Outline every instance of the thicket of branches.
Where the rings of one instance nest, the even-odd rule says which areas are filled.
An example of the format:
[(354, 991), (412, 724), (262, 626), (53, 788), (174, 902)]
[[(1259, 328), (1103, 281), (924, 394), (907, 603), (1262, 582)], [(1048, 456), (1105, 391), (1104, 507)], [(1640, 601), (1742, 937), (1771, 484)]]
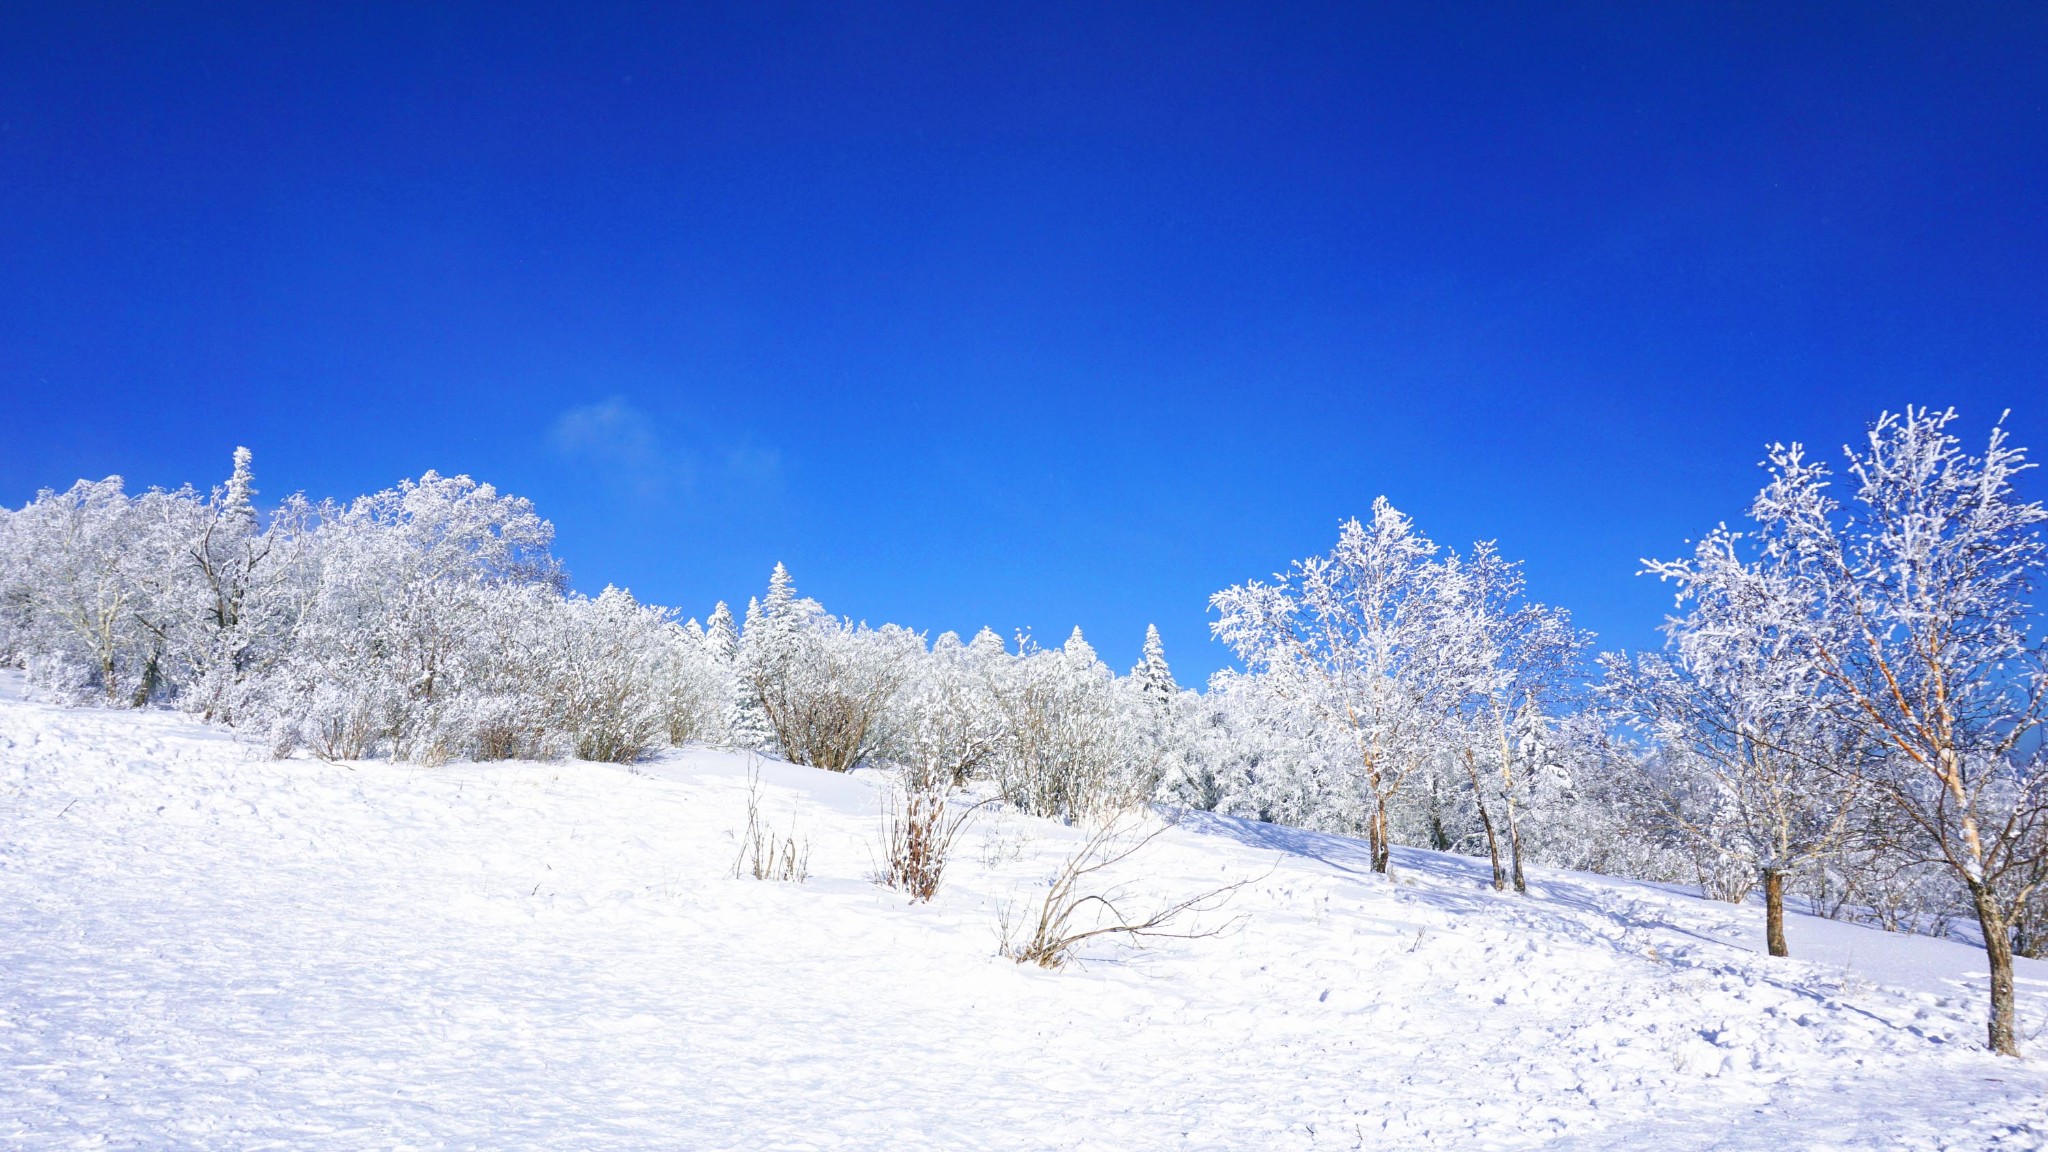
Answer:
[(593, 598), (568, 591), (547, 524), (527, 502), (466, 478), (428, 475), (345, 504), (292, 497), (259, 506), (246, 451), (218, 489), (126, 493), (119, 478), (80, 483), (0, 514), (0, 662), (23, 667), (44, 697), (100, 706), (173, 705), (252, 734), (278, 754), (435, 760), (561, 757), (624, 761), (692, 741), (772, 754), (822, 769), (889, 768), (936, 813), (951, 790), (973, 784), (1028, 813), (1102, 826), (1152, 801), (1361, 836), (1384, 872), (1398, 843), (1489, 858), (1495, 889), (1528, 892), (1530, 863), (1697, 884), (1710, 897), (1764, 896), (1768, 951), (1787, 954), (1786, 906), (1916, 932), (1976, 931), (1993, 969), (1992, 1046), (2013, 1051), (2011, 954), (2048, 954), (2048, 797), (2042, 786), (2043, 649), (2034, 632), (2045, 511), (2012, 487), (2030, 465), (1996, 428), (1981, 456), (1964, 451), (1949, 413), (1912, 409), (1879, 419), (1846, 458), (1845, 488), (1797, 446), (1773, 446), (1747, 529), (1716, 528), (1684, 560), (1644, 562), (1679, 591), (1663, 652), (1597, 656), (1565, 612), (1528, 598), (1520, 568), (1487, 543), (1447, 550), (1384, 500), (1340, 529), (1333, 550), (1215, 594), (1213, 631), (1240, 659), (1197, 692), (1176, 685), (1154, 629), (1138, 666), (1118, 676), (1077, 631), (1055, 649), (982, 631), (968, 640), (836, 617), (800, 593), (781, 566), (739, 619), (721, 602), (700, 623), (610, 588)]

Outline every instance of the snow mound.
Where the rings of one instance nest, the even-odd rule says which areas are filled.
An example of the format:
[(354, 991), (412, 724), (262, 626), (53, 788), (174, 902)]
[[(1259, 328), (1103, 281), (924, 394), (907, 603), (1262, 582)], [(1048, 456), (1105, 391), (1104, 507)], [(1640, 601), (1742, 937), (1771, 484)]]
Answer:
[[(1538, 870), (1531, 899), (1491, 893), (1479, 862), (1402, 850), (1392, 880), (1370, 875), (1362, 845), (1343, 838), (1196, 815), (1154, 843), (1123, 875), (1164, 901), (1252, 876), (1209, 938), (1097, 949), (1065, 972), (1020, 968), (996, 954), (998, 909), (1030, 901), (1079, 832), (1004, 814), (975, 823), (937, 902), (917, 907), (872, 884), (880, 791), (876, 780), (761, 763), (762, 818), (809, 841), (811, 879), (800, 886), (731, 879), (750, 765), (728, 753), (684, 752), (632, 770), (581, 763), (416, 766), (266, 761), (250, 747), (176, 715), (54, 710), (0, 686), (0, 1138), (15, 1147), (1290, 1149), (1294, 1148), (2033, 1149), (2048, 1145), (2048, 1064), (1982, 1052), (1982, 955), (1964, 946), (1794, 917), (1791, 962), (1759, 956), (1760, 913), (1645, 885)], [(2048, 966), (2022, 960), (2022, 1021), (2030, 1051), (2048, 1050)]]

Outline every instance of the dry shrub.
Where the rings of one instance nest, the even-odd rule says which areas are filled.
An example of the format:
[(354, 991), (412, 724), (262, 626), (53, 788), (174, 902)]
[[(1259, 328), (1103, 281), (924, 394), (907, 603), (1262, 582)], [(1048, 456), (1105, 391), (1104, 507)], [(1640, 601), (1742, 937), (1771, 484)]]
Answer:
[(886, 859), (875, 880), (884, 886), (905, 892), (913, 903), (930, 901), (940, 886), (958, 834), (982, 804), (953, 808), (944, 789), (934, 784), (915, 784), (891, 795), (883, 814), (883, 842)]
[(751, 875), (754, 879), (801, 883), (808, 878), (808, 841), (798, 838), (793, 829), (788, 835), (779, 835), (760, 819), (759, 773), (757, 766), (750, 770), (746, 828), (740, 836), (740, 849), (732, 867), (733, 878)]
[(1058, 969), (1072, 960), (1076, 948), (1090, 939), (1116, 935), (1129, 940), (1160, 937), (1187, 939), (1211, 937), (1230, 929), (1231, 922), (1207, 929), (1181, 927), (1188, 917), (1220, 909), (1237, 890), (1264, 877), (1243, 880), (1141, 912), (1132, 910), (1133, 898), (1126, 883), (1103, 885), (1103, 873), (1139, 853), (1173, 825), (1167, 823), (1140, 833), (1140, 817), (1118, 817), (1092, 831), (1079, 849), (1062, 863), (1029, 925), (1012, 922), (1006, 910), (1000, 929), (1003, 953), (1019, 963), (1031, 963), (1046, 969)]

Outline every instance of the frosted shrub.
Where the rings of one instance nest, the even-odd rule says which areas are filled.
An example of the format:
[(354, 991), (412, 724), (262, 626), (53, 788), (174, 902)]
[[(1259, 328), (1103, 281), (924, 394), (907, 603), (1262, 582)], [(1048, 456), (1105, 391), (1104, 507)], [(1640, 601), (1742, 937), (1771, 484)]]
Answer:
[(766, 720), (776, 747), (791, 762), (845, 772), (874, 758), (891, 743), (886, 724), (893, 700), (924, 648), (920, 636), (891, 624), (878, 629), (832, 618), (815, 601), (799, 598), (784, 566), (776, 565), (766, 599), (750, 607), (737, 664), (738, 679)]
[(104, 699), (105, 695), (98, 686), (93, 669), (64, 653), (40, 653), (29, 657), (25, 663), (26, 680), (35, 698), (66, 706), (81, 706)]
[(957, 787), (988, 772), (1005, 740), (1005, 721), (994, 686), (1009, 658), (1000, 639), (985, 628), (970, 645), (963, 645), (955, 633), (943, 633), (916, 665), (906, 690), (898, 695), (897, 714), (889, 722), (897, 740), (889, 753), (903, 767), (912, 788)]
[(927, 778), (891, 792), (885, 803), (882, 829), (884, 862), (876, 879), (881, 885), (904, 892), (912, 902), (930, 902), (940, 887), (958, 835), (980, 806), (953, 804), (949, 790), (937, 778)]
[(994, 694), (1002, 713), (1004, 738), (992, 759), (992, 773), (1006, 801), (1034, 815), (1070, 819), (1106, 817), (1136, 808), (1149, 799), (1157, 781), (1160, 750), (1145, 739), (1129, 713), (1130, 700), (1118, 694), (1115, 678), (1077, 629), (1062, 648), (1050, 650), (1027, 649), (999, 675)]
[(670, 719), (660, 687), (670, 661), (679, 658), (666, 612), (641, 606), (624, 590), (608, 588), (595, 600), (572, 596), (553, 607), (552, 638), (547, 646), (545, 674), (553, 724), (567, 736), (577, 758), (627, 764), (666, 738)]
[(464, 700), (462, 706), (467, 756), (478, 761), (543, 758), (545, 754), (544, 729), (540, 721), (538, 702), (533, 697), (501, 694), (487, 694)]
[(61, 678), (43, 685), (49, 690), (82, 702), (87, 687), (101, 704), (130, 705), (148, 697), (140, 671), (153, 665), (159, 642), (142, 624), (147, 609), (136, 577), (143, 567), (139, 553), (143, 525), (118, 476), (95, 482), (80, 481), (62, 494), (48, 490), (8, 519), (9, 577), (15, 588), (8, 598), (27, 608), (25, 625), (13, 641), (21, 655), (60, 657), (85, 673), (83, 686), (73, 668), (46, 659), (33, 671)]
[(300, 726), (301, 736), (306, 746), (323, 759), (337, 761), (362, 759), (371, 752), (379, 735), (387, 726), (376, 701), (331, 684), (323, 684), (315, 689)]
[(266, 749), (272, 760), (287, 760), (300, 745), (301, 741), (298, 726), (291, 721), (281, 718), (277, 718), (272, 721), (267, 730)]
[(1352, 750), (1336, 731), (1318, 722), (1313, 713), (1293, 698), (1288, 680), (1227, 670), (1213, 677), (1197, 717), (1195, 767), (1179, 772), (1170, 796), (1177, 801), (1233, 816), (1354, 835), (1365, 828), (1367, 816), (1355, 788), (1348, 787)]
[(712, 740), (721, 735), (724, 704), (730, 693), (729, 682), (705, 650), (700, 637), (670, 623), (663, 637), (664, 655), (656, 670), (653, 688), (668, 744), (678, 748), (693, 740)]

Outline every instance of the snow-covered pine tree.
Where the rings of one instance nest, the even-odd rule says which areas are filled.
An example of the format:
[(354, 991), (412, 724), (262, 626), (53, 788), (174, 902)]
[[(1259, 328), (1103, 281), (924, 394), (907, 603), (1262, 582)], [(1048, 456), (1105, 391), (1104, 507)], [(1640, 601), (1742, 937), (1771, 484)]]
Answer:
[(730, 669), (737, 663), (740, 650), (740, 634), (738, 626), (727, 603), (721, 600), (716, 605), (704, 629), (706, 647), (712, 658), (723, 667)]
[(1139, 681), (1142, 696), (1150, 704), (1162, 711), (1168, 709), (1179, 695), (1179, 689), (1172, 676), (1163, 652), (1163, 646), (1156, 624), (1148, 624), (1141, 662), (1132, 669), (1131, 675)]
[(231, 475), (219, 503), (222, 518), (238, 520), (253, 526), (255, 515), (253, 499), (257, 493), (253, 480), (251, 450), (244, 446), (237, 446), (232, 456), (233, 465)]
[[(257, 519), (251, 450), (237, 446), (232, 456), (232, 472), (224, 487), (214, 489), (198, 538), (185, 547), (200, 579), (198, 611), (186, 656), (191, 692), (187, 704), (205, 716), (232, 723), (251, 669), (267, 655), (258, 651), (290, 628), (290, 598), (273, 596), (278, 570), (296, 549), (290, 532), (263, 533)], [(272, 554), (282, 538), (286, 542), (276, 558)], [(287, 506), (294, 509), (303, 501), (290, 501)]]
[(778, 560), (771, 572), (767, 594), (761, 603), (762, 610), (768, 617), (785, 616), (797, 599), (792, 577), (783, 563)]
[(775, 744), (771, 727), (754, 681), (753, 666), (759, 659), (758, 646), (747, 642), (765, 634), (764, 617), (760, 600), (751, 597), (745, 615), (745, 628), (735, 643), (733, 690), (726, 714), (727, 741), (735, 750), (772, 752)]

